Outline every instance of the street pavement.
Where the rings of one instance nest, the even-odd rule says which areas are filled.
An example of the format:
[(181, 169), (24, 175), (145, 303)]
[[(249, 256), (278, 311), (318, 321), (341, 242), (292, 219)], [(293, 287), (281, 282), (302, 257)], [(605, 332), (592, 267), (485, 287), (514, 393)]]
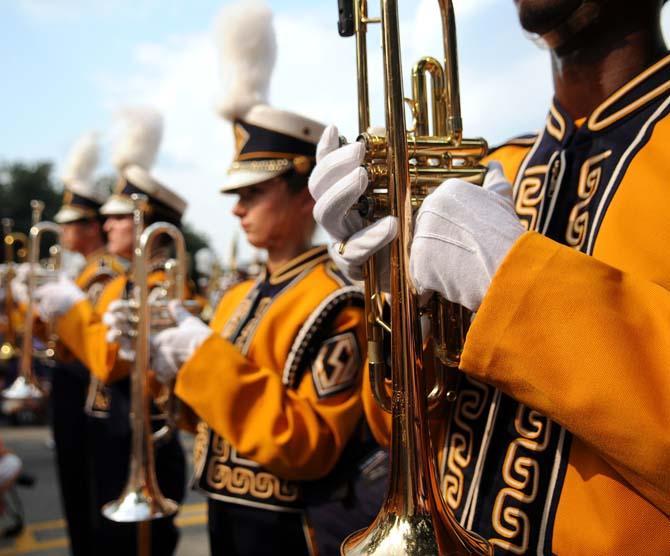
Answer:
[[(19, 488), (18, 492), (25, 511), (26, 527), (21, 535), (11, 540), (0, 539), (0, 556), (28, 555), (33, 556), (65, 556), (69, 554), (67, 537), (60, 503), (58, 486), (56, 478), (55, 459), (48, 427), (40, 426), (30, 427), (0, 427), (0, 437), (9, 449), (21, 457), (25, 472), (35, 477), (37, 483), (31, 488)], [(185, 504), (181, 508), (177, 520), (181, 533), (181, 537), (176, 556), (205, 556), (209, 554), (206, 530), (206, 505), (203, 497), (196, 493), (189, 491)], [(182, 436), (189, 466), (191, 462), (192, 437), (186, 434)]]

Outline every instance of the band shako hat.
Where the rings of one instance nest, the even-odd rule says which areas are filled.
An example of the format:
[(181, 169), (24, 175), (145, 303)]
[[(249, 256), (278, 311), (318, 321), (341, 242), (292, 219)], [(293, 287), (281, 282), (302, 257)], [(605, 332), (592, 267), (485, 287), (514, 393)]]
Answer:
[(104, 186), (95, 183), (93, 176), (99, 160), (99, 146), (97, 133), (89, 132), (80, 137), (73, 146), (67, 158), (62, 177), (64, 188), (62, 205), (54, 218), (57, 223), (65, 224), (98, 218), (100, 209), (108, 196)]
[(276, 40), (271, 11), (263, 2), (246, 2), (226, 7), (220, 15), (217, 24), (222, 74), (227, 84), (227, 93), (219, 109), (222, 116), (232, 123), (235, 143), (235, 154), (221, 191), (230, 192), (289, 173), (307, 178), (315, 163), (316, 147), (325, 125), (290, 111), (276, 109), (267, 103), (270, 80), (276, 57)]
[(130, 107), (120, 113), (123, 130), (113, 152), (113, 162), (120, 175), (113, 194), (101, 209), (100, 213), (106, 216), (132, 214), (134, 205), (130, 195), (136, 193), (146, 195), (148, 199), (148, 213), (153, 216), (154, 221), (161, 220), (179, 222), (188, 203), (180, 196), (150, 174), (150, 170), (155, 160), (162, 137), (163, 125), (162, 116), (154, 109), (147, 107)]

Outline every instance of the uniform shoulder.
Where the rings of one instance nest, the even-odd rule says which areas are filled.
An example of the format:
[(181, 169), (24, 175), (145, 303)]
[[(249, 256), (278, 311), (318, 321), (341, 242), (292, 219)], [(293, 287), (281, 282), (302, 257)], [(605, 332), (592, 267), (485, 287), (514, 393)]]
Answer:
[(237, 283), (226, 290), (226, 295), (229, 294), (236, 295), (241, 293), (245, 293), (255, 284), (255, 280), (251, 279), (247, 279)]
[(77, 284), (82, 288), (86, 289), (94, 283), (105, 283), (126, 271), (126, 267), (122, 264), (121, 260), (115, 256), (102, 252), (88, 258), (85, 266), (76, 279)]
[(490, 148), (484, 162), (484, 164), (494, 160), (500, 163), (504, 170), (505, 175), (508, 180), (513, 181), (526, 156), (537, 140), (537, 134), (529, 134), (513, 138), (499, 145)]
[(122, 259), (114, 255), (107, 253), (102, 253), (95, 261), (95, 266), (99, 272), (103, 272), (111, 276), (115, 276), (127, 272), (129, 264)]
[(247, 279), (227, 288), (222, 293), (217, 309), (218, 310), (224, 307), (233, 306), (241, 301), (250, 291), (256, 282), (252, 279)]
[(331, 258), (328, 258), (317, 267), (327, 282), (333, 285), (336, 289), (345, 288), (359, 288), (360, 286), (352, 281), (339, 269)]
[(487, 157), (491, 158), (495, 158), (495, 154), (501, 151), (508, 150), (520, 150), (518, 149), (526, 150), (530, 149), (536, 141), (538, 137), (538, 133), (531, 133), (517, 136), (509, 139), (497, 145), (489, 147)]
[(128, 262), (115, 255), (109, 253), (105, 253), (99, 257), (99, 264), (102, 265), (107, 266), (116, 271), (120, 273), (126, 271), (129, 266)]

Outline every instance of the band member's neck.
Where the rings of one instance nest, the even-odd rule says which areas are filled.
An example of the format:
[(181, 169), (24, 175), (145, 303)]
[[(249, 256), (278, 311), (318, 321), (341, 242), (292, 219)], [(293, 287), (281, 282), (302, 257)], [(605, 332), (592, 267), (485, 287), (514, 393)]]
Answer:
[(101, 250), (104, 248), (105, 244), (102, 238), (100, 237), (95, 240), (91, 240), (90, 242), (86, 242), (82, 247), (80, 251), (79, 250), (80, 254), (86, 258), (93, 253)]
[(310, 248), (310, 242), (300, 242), (298, 243), (279, 245), (275, 247), (268, 249), (268, 255), (266, 265), (269, 273), (271, 274), (276, 270), (280, 268)]
[(618, 89), (668, 53), (664, 42), (657, 16), (639, 14), (616, 20), (604, 18), (575, 37), (569, 38), (560, 46), (551, 50), (553, 76), (556, 98), (574, 119), (588, 116), (593, 110)]

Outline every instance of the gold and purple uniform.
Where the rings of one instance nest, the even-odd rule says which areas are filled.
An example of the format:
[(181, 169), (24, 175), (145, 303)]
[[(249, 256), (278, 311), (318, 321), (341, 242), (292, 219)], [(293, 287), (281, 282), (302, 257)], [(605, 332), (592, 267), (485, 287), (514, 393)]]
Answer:
[[(177, 377), (176, 392), (202, 419), (197, 446), (195, 486), (212, 500), (233, 507), (295, 515), (294, 526), (302, 528), (301, 517), (309, 505), (310, 494), (319, 488), (341, 460), (349, 458), (351, 465), (343, 473), (355, 474), (356, 462), (364, 456), (360, 434), (362, 412), (360, 389), (364, 357), (362, 296), (359, 288), (350, 285), (333, 266), (324, 247), (319, 247), (302, 254), (271, 274), (264, 273), (258, 280), (244, 282), (232, 288), (221, 300), (210, 326), (214, 332), (181, 368)], [(240, 539), (240, 546), (251, 546)]]
[[(514, 245), (496, 274), (469, 331), (461, 364), (463, 374), (451, 419), (445, 423), (438, 443), (449, 448), (447, 459), (440, 451), (444, 495), (460, 522), (492, 541), (496, 554), (623, 555), (670, 554), (670, 331), (670, 259), (666, 254), (670, 238), (670, 60), (668, 56), (621, 88), (584, 119), (574, 123), (557, 101), (551, 106), (545, 127), (537, 137), (514, 141), (492, 152), (489, 158), (501, 161), (514, 188), (515, 210), (528, 230)], [(380, 438), (387, 435), (388, 422), (367, 402), (370, 421)]]
[[(86, 407), (88, 415), (88, 435), (92, 453), (92, 464), (89, 472), (93, 485), (94, 551), (90, 553), (113, 556), (122, 553), (133, 553), (136, 549), (136, 525), (114, 523), (102, 517), (100, 510), (103, 504), (118, 497), (127, 481), (130, 456), (131, 433), (129, 415), (130, 406), (129, 363), (117, 357), (118, 346), (106, 342), (107, 327), (102, 323), (102, 316), (112, 301), (122, 298), (127, 287), (128, 279), (124, 273), (108, 282), (99, 294), (96, 303), (83, 299), (58, 320), (57, 331), (60, 340), (90, 370), (92, 387), (88, 394)], [(156, 470), (160, 488), (165, 495), (179, 502), (185, 497), (185, 460), (178, 434), (175, 433), (170, 439), (155, 449)], [(152, 555), (157, 556), (172, 554), (177, 544), (179, 534), (172, 517), (152, 521)], [(150, 288), (165, 281), (165, 273), (156, 270), (149, 275)], [(160, 426), (161, 421), (152, 420), (153, 426)]]
[[(94, 382), (87, 368), (67, 350), (59, 347), (52, 374), (50, 395), (51, 421), (61, 496), (67, 525), (71, 553), (76, 556), (91, 554), (94, 550), (95, 513), (98, 509), (95, 505), (90, 473), (94, 464), (92, 441), (88, 434), (86, 407), (87, 392)], [(119, 259), (100, 250), (87, 256), (86, 265), (75, 281), (91, 301), (95, 301), (105, 283), (126, 269)]]

